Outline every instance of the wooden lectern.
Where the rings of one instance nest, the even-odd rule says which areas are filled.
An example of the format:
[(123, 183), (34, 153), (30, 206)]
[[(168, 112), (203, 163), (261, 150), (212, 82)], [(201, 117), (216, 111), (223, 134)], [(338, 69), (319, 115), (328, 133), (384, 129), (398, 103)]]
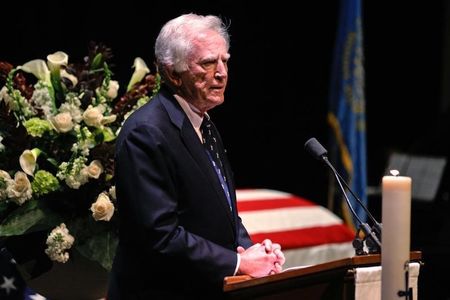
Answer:
[[(224, 291), (228, 299), (281, 299), (285, 300), (290, 299), (307, 299), (311, 300), (318, 299), (354, 299), (355, 292), (354, 277), (355, 268), (362, 267), (380, 265), (381, 259), (380, 254), (374, 254), (342, 259), (312, 266), (291, 269), (281, 273), (260, 278), (251, 278), (248, 276), (238, 276), (226, 277), (224, 281)], [(422, 257), (421, 251), (412, 251), (410, 257), (410, 261), (420, 261)]]

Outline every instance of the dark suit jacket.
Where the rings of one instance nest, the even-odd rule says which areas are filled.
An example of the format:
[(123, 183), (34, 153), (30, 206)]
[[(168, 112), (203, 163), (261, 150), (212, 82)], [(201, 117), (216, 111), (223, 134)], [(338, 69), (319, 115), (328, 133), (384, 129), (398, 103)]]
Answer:
[(116, 145), (116, 188), (120, 226), (120, 240), (111, 274), (108, 300), (121, 299), (216, 299), (221, 297), (223, 278), (233, 274), (237, 261), (236, 248), (239, 244), (247, 249), (252, 243), (236, 212), (236, 202), (235, 189), (230, 168), (225, 153), (221, 153), (224, 160), (225, 169), (233, 202), (231, 211), (224, 193), (214, 169), (191, 123), (178, 103), (168, 90), (162, 88), (159, 94), (129, 117), (121, 130)]

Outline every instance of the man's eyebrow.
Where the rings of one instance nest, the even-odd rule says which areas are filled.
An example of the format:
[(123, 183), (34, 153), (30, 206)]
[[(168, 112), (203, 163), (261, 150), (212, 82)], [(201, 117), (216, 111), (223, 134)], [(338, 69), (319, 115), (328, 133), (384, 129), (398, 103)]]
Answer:
[(200, 62), (213, 61), (217, 60), (217, 57), (215, 56), (206, 56), (204, 57), (199, 60)]
[[(210, 55), (212, 56), (206, 56), (200, 59), (199, 62), (204, 62), (215, 61), (222, 58), (215, 56)], [(224, 58), (227, 59), (229, 59), (231, 55), (228, 53), (226, 53)]]

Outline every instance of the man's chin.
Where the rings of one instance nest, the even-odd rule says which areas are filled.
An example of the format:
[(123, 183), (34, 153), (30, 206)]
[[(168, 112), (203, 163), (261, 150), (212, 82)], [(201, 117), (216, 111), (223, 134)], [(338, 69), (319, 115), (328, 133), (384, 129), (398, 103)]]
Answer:
[(208, 102), (212, 104), (214, 104), (214, 106), (216, 106), (222, 104), (224, 101), (224, 96), (210, 96), (212, 97), (208, 97)]

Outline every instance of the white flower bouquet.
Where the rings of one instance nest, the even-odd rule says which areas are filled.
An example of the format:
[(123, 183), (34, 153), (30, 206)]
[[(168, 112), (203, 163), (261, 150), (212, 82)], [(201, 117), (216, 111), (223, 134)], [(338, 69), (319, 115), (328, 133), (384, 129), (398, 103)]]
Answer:
[(120, 84), (113, 79), (113, 74), (110, 68), (111, 50), (103, 45), (91, 43), (88, 54), (82, 63), (69, 63), (69, 56), (61, 51), (48, 55), (47, 60), (35, 59), (15, 68), (7, 62), (0, 62), (0, 239), (44, 231), (47, 238), (45, 242), (45, 252), (52, 261), (65, 262), (70, 258), (69, 252), (74, 249), (89, 259), (99, 262), (105, 269), (110, 270), (117, 242), (117, 211), (115, 205), (114, 168), (114, 142), (124, 120), (137, 108), (150, 100), (159, 88), (159, 76), (150, 74), (150, 70), (140, 57), (134, 60), (134, 71), (123, 96), (119, 98)]

